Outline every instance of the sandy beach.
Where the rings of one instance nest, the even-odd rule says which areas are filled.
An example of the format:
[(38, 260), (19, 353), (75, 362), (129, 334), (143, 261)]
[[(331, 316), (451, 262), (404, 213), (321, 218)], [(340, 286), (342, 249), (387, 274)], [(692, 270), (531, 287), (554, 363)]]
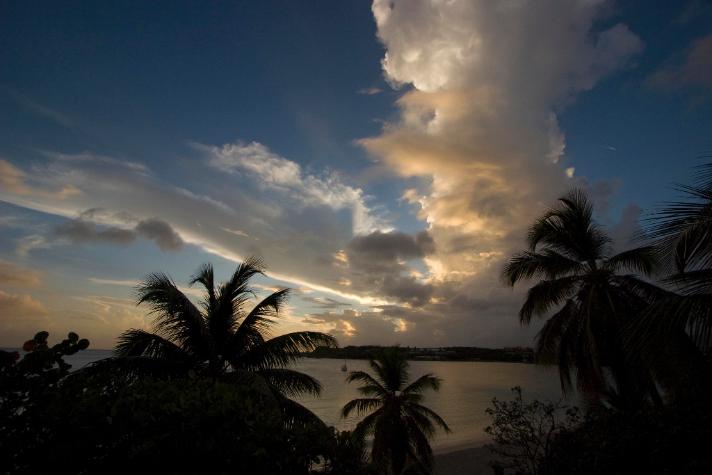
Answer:
[(489, 451), (484, 446), (476, 447), (460, 449), (449, 452), (435, 454), (433, 475), (478, 475), (493, 474), (492, 468), (488, 464), (490, 457)]

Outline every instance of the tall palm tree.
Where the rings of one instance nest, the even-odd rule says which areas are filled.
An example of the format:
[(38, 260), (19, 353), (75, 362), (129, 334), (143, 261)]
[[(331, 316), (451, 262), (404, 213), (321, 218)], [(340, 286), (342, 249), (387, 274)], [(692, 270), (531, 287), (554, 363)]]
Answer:
[(307, 393), (319, 395), (321, 386), (315, 378), (287, 367), (299, 358), (301, 353), (322, 346), (335, 347), (337, 341), (330, 335), (308, 331), (290, 333), (270, 338), (277, 317), (288, 295), (288, 289), (278, 290), (249, 308), (250, 299), (254, 294), (249, 284), (251, 278), (265, 271), (259, 259), (249, 258), (239, 265), (231, 277), (219, 286), (215, 284), (213, 266), (204, 264), (190, 281), (190, 285), (199, 284), (206, 290), (202, 301), (198, 307), (181, 291), (171, 278), (162, 273), (154, 273), (147, 278), (137, 287), (138, 303), (147, 305), (155, 318), (153, 332), (137, 329), (130, 329), (121, 334), (115, 350), (115, 357), (105, 363), (116, 369), (124, 369), (133, 374), (150, 373), (166, 374), (194, 372), (216, 378), (236, 380), (247, 375), (252, 381), (256, 378), (279, 398), (284, 406), (302, 414), (307, 413), (306, 409), (286, 398)]
[(645, 371), (633, 364), (623, 348), (623, 334), (628, 322), (644, 309), (648, 300), (658, 295), (658, 289), (633, 274), (651, 275), (656, 266), (655, 250), (650, 246), (640, 247), (611, 255), (611, 240), (593, 218), (593, 206), (581, 190), (573, 190), (558, 200), (558, 206), (545, 212), (530, 228), (527, 237), (528, 249), (513, 256), (503, 269), (503, 279), (512, 286), (525, 279), (539, 279), (530, 289), (519, 313), (521, 324), (529, 324), (534, 316), (549, 318), (536, 337), (536, 351), (540, 361), (558, 364), (562, 389), (568, 391), (572, 386), (572, 372), (576, 374), (577, 386), (595, 401), (602, 397), (621, 405), (638, 405), (643, 394), (656, 395), (654, 386)]
[(425, 374), (409, 384), (409, 366), (403, 351), (398, 348), (389, 348), (378, 353), (369, 362), (375, 376), (363, 371), (352, 371), (347, 378), (347, 382), (359, 381), (364, 384), (358, 389), (365, 398), (353, 399), (342, 408), (342, 417), (348, 417), (354, 410), (358, 415), (369, 413), (366, 417), (359, 422), (353, 434), (356, 438), (362, 440), (367, 436), (373, 435), (371, 456), (372, 462), (384, 473), (391, 475), (399, 475), (403, 473), (430, 473), (432, 462), (432, 451), (429, 441), (438, 426), (446, 432), (451, 432), (448, 426), (438, 414), (421, 404), (424, 392), (429, 389), (437, 391), (440, 386), (440, 379), (431, 374)]

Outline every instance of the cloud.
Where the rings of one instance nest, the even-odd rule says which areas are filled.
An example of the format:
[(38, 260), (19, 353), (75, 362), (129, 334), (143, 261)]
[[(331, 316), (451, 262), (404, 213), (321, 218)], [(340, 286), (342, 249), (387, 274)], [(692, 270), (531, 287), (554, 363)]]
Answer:
[(257, 142), (228, 144), (221, 147), (199, 145), (194, 146), (210, 155), (209, 162), (211, 166), (228, 173), (243, 172), (257, 180), (260, 186), (286, 194), (306, 207), (325, 206), (334, 210), (349, 209), (352, 213), (354, 231), (359, 234), (388, 227), (367, 205), (366, 198), (362, 190), (345, 184), (337, 173), (328, 171), (321, 176), (304, 173), (299, 164), (275, 154), (264, 145)]
[(0, 285), (16, 287), (36, 287), (40, 285), (41, 281), (41, 273), (35, 270), (31, 269), (6, 261), (0, 260)]
[(0, 284), (4, 287), (38, 287), (42, 281), (42, 273), (38, 271), (9, 262), (0, 260)]
[(375, 95), (379, 94), (384, 91), (383, 90), (377, 87), (370, 87), (368, 88), (359, 89), (356, 93), (363, 95)]
[(36, 101), (25, 95), (11, 89), (5, 88), (10, 97), (19, 105), (25, 109), (40, 117), (67, 128), (71, 128), (75, 126), (75, 122), (67, 115), (44, 105)]
[[(523, 334), (514, 329), (517, 309), (522, 297), (520, 289), (503, 294), (498, 278), (504, 259), (523, 245), (527, 225), (568, 188), (578, 183), (570, 168), (561, 163), (566, 141), (556, 116), (579, 94), (591, 89), (606, 76), (631, 66), (644, 44), (627, 26), (604, 17), (604, 2), (567, 0), (503, 2), (456, 0), (445, 2), (422, 0), (374, 0), (372, 8), (379, 38), (386, 50), (382, 63), (385, 78), (391, 85), (404, 91), (396, 103), (400, 112), (397, 119), (384, 124), (381, 134), (358, 141), (379, 163), (417, 184), (403, 193), (403, 198), (427, 227), (433, 251), (421, 257), (428, 269), (407, 283), (427, 286), (427, 292), (411, 306), (412, 315), (432, 316), (440, 332), (452, 335), (452, 329), (469, 329), (499, 341)], [(370, 282), (389, 292), (386, 278)], [(501, 303), (495, 306), (473, 305), (493, 299)], [(357, 259), (349, 254), (352, 271)], [(471, 305), (469, 310), (460, 307), (462, 301)], [(408, 276), (401, 268), (400, 277)], [(368, 266), (378, 266), (374, 259)]]
[(43, 304), (27, 294), (13, 294), (0, 290), (0, 345), (7, 347), (18, 347), (25, 341), (30, 338), (38, 331), (47, 329), (50, 322), (48, 318), (48, 312)]
[(612, 244), (614, 252), (620, 252), (630, 248), (634, 245), (640, 245), (638, 241), (643, 235), (643, 229), (639, 222), (642, 215), (643, 211), (640, 207), (635, 204), (629, 204), (622, 211), (619, 221), (610, 228), (609, 233), (612, 240)]
[(335, 256), (340, 268), (346, 268), (351, 290), (375, 291), (389, 298), (415, 306), (422, 306), (428, 301), (433, 291), (432, 286), (423, 280), (421, 274), (408, 264), (408, 260), (420, 260), (434, 252), (434, 241), (426, 230), (413, 236), (402, 232), (391, 232), (385, 233), (377, 231), (368, 235), (358, 236), (351, 240), (345, 250), (342, 258)]
[[(381, 134), (359, 141), (381, 168), (409, 183), (401, 195), (427, 232), (406, 233), (391, 229), (363, 189), (350, 185), (342, 175), (328, 170), (316, 172), (283, 157), (258, 142), (195, 146), (212, 166), (196, 159), (188, 190), (167, 184), (145, 167), (131, 166), (112, 158), (100, 161), (54, 155), (45, 168), (33, 167), (31, 179), (47, 188), (71, 184), (83, 192), (61, 202), (33, 195), (11, 199), (44, 211), (72, 217), (90, 207), (125, 211), (141, 220), (160, 215), (186, 242), (235, 262), (250, 254), (263, 254), (275, 279), (311, 289), (351, 307), (319, 300), (327, 311), (302, 316), (304, 322), (337, 333), (347, 342), (416, 344), (508, 345), (529, 343), (537, 327), (520, 328), (516, 316), (524, 289), (503, 289), (497, 279), (504, 258), (522, 246), (527, 225), (577, 179), (567, 177), (562, 157), (566, 140), (556, 117), (571, 101), (610, 74), (630, 66), (643, 44), (626, 26), (602, 17), (603, 3), (595, 0), (506, 1), (377, 0), (373, 5), (378, 35), (387, 50), (382, 63), (386, 80), (401, 91), (394, 120), (384, 123)], [(238, 229), (255, 239), (239, 239), (223, 229)], [(109, 216), (102, 226), (126, 227)]]
[(25, 183), (25, 176), (23, 172), (7, 161), (0, 159), (0, 188), (4, 191), (20, 195), (26, 195), (31, 192)]
[(578, 93), (592, 88), (601, 78), (626, 65), (642, 48), (641, 40), (620, 23), (597, 31), (601, 2), (568, 1), (526, 2), (453, 1), (449, 2), (412, 1), (408, 2), (377, 0), (372, 4), (379, 37), (387, 49), (382, 63), (386, 79), (396, 87), (412, 86), (398, 101), (400, 120), (386, 124), (381, 135), (359, 141), (373, 156), (404, 177), (420, 177), (422, 186), (406, 191), (404, 198), (413, 205), (419, 217), (426, 222), (438, 252), (428, 258), (431, 273), (441, 279), (473, 277), (481, 272), (497, 273), (492, 257), (499, 256), (499, 261), (522, 242), (523, 230), (530, 220), (571, 184), (564, 169), (557, 164), (564, 151), (564, 139), (555, 114)]
[[(344, 281), (343, 273), (332, 267), (332, 256), (354, 237), (354, 228), (343, 221), (350, 218), (344, 209), (336, 210), (326, 206), (309, 207), (288, 198), (273, 189), (250, 189), (248, 178), (237, 174), (217, 173), (198, 162), (191, 185), (207, 183), (205, 189), (188, 190), (162, 182), (144, 165), (104, 156), (85, 153), (74, 156), (46, 152), (46, 162), (21, 171), (27, 180), (34, 184), (28, 196), (4, 191), (0, 198), (15, 205), (87, 223), (73, 223), (59, 232), (69, 239), (119, 240), (115, 229), (134, 231), (138, 222), (157, 216), (170, 225), (185, 243), (195, 245), (207, 252), (238, 263), (251, 254), (265, 257), (271, 276), (292, 286), (306, 287), (363, 304), (378, 304), (386, 301), (375, 293), (346, 292), (339, 282)], [(18, 252), (26, 253), (36, 248), (54, 245), (46, 236), (35, 233), (23, 238)], [(83, 191), (62, 200), (34, 190), (62, 187), (73, 186)], [(223, 228), (240, 229), (253, 239), (237, 239)], [(112, 232), (102, 233), (109, 228)]]
[(427, 231), (420, 232), (414, 236), (401, 232), (383, 232), (377, 231), (367, 235), (355, 237), (348, 245), (348, 255), (358, 255), (359, 259), (367, 258), (381, 261), (383, 260), (392, 261), (399, 258), (406, 259), (421, 258), (434, 252), (434, 243), (432, 238)]
[(94, 209), (83, 213), (80, 218), (58, 225), (53, 232), (54, 237), (77, 244), (100, 243), (119, 245), (127, 245), (136, 241), (139, 236), (153, 241), (161, 250), (177, 251), (183, 247), (183, 241), (179, 235), (168, 223), (156, 218), (141, 220), (132, 228), (124, 228), (109, 226), (100, 226), (86, 218), (98, 216)]
[(140, 221), (136, 226), (135, 231), (137, 235), (141, 236), (154, 241), (161, 250), (171, 250), (175, 251), (181, 249), (183, 245), (183, 241), (176, 231), (167, 223), (157, 218), (153, 218)]
[(696, 40), (687, 48), (681, 61), (675, 61), (671, 60), (650, 76), (646, 82), (653, 87), (669, 90), (677, 90), (685, 88), (693, 88), (708, 92), (712, 89), (712, 34)]
[(340, 301), (332, 298), (324, 297), (318, 297), (304, 296), (300, 298), (309, 305), (314, 306), (325, 309), (334, 309), (344, 307), (348, 307), (352, 304)]

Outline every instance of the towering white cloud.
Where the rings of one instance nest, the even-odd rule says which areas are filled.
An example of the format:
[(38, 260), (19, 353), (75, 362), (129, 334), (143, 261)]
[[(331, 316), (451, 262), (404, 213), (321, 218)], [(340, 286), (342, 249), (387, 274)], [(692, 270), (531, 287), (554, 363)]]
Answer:
[(400, 113), (397, 119), (385, 125), (380, 135), (360, 141), (373, 156), (402, 176), (420, 178), (420, 185), (406, 191), (403, 197), (414, 205), (434, 241), (434, 253), (425, 257), (430, 270), (429, 283), (436, 285), (430, 301), (437, 302), (421, 309), (474, 318), (452, 317), (452, 326), (442, 320), (440, 329), (452, 333), (469, 321), (466, 333), (492, 331), (491, 325), (501, 325), (502, 333), (514, 322), (518, 297), (512, 296), (506, 312), (500, 304), (496, 313), (510, 313), (510, 321), (494, 322), (492, 306), (469, 307), (458, 304), (466, 300), (481, 299), (502, 302), (500, 284), (497, 280), (503, 258), (523, 244), (524, 229), (540, 211), (572, 184), (571, 173), (560, 163), (566, 142), (556, 115), (580, 93), (590, 89), (605, 76), (628, 65), (643, 46), (641, 40), (624, 25), (606, 22), (607, 2), (595, 0), (374, 0), (372, 8), (379, 38), (386, 49), (382, 62), (385, 77), (394, 87), (406, 90), (397, 103)]

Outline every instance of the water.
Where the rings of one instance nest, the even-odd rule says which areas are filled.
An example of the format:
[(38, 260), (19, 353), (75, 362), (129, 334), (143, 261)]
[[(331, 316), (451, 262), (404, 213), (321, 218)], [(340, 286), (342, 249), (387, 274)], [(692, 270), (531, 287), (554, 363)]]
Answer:
[[(553, 368), (527, 364), (511, 363), (428, 361), (411, 361), (411, 380), (427, 372), (433, 373), (443, 380), (440, 392), (426, 392), (424, 404), (438, 413), (448, 424), (453, 432), (447, 436), (440, 431), (431, 444), (435, 450), (439, 452), (480, 445), (488, 441), (483, 429), (491, 422), (485, 411), (494, 396), (503, 400), (511, 398), (510, 388), (517, 385), (523, 388), (525, 398), (557, 400), (561, 397), (557, 371)], [(328, 424), (343, 430), (352, 429), (360, 419), (355, 414), (347, 419), (340, 418), (340, 409), (351, 399), (361, 397), (357, 390), (358, 383), (345, 383), (346, 373), (341, 371), (344, 360), (304, 358), (294, 368), (318, 379), (324, 387), (320, 398), (306, 397), (298, 400)], [(65, 358), (76, 369), (98, 359), (110, 356), (110, 352), (102, 350), (88, 350)], [(348, 371), (361, 370), (369, 371), (368, 362), (361, 360), (346, 360)]]
[[(490, 405), (492, 398), (511, 399), (511, 387), (519, 385), (523, 388), (525, 398), (559, 400), (561, 396), (557, 371), (553, 368), (515, 363), (430, 361), (411, 361), (411, 380), (429, 372), (443, 379), (440, 392), (427, 391), (423, 403), (439, 414), (450, 426), (453, 433), (446, 435), (440, 431), (431, 444), (437, 452), (480, 445), (488, 441), (483, 429), (491, 422), (484, 410)], [(362, 396), (357, 392), (358, 383), (345, 383), (346, 374), (340, 370), (344, 360), (322, 359), (303, 359), (296, 368), (317, 378), (324, 387), (320, 398), (304, 398), (299, 401), (328, 423), (342, 430), (353, 429), (360, 417), (353, 415), (345, 420), (340, 418), (340, 409), (350, 400)], [(348, 371), (359, 370), (369, 371), (368, 362), (361, 360), (347, 360)]]

